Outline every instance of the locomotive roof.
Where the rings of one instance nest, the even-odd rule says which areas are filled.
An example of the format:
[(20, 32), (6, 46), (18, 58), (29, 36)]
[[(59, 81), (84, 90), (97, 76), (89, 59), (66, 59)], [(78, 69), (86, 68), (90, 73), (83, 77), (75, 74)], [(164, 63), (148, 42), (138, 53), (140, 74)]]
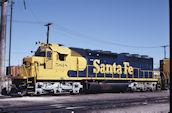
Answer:
[(141, 58), (151, 59), (152, 58), (147, 56), (149, 55), (142, 55), (136, 54), (122, 53), (114, 53), (110, 51), (97, 50), (85, 49), (81, 48), (69, 47), (70, 49), (75, 51), (79, 53), (83, 56), (85, 56), (89, 54), (89, 53), (92, 54), (99, 54), (105, 56), (103, 55), (108, 56), (112, 56), (123, 55), (128, 57), (132, 57)]

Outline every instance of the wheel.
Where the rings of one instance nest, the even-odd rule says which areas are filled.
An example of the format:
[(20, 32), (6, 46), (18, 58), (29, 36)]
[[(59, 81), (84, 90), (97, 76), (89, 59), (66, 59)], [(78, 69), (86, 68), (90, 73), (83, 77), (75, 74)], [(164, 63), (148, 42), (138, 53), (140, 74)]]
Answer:
[(1, 94), (3, 95), (7, 95), (7, 91), (6, 88), (3, 88)]

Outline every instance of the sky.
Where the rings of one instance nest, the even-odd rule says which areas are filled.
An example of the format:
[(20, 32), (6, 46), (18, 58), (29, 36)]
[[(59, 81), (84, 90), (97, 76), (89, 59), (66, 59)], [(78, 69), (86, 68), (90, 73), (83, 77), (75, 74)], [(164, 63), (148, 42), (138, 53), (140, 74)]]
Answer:
[[(164, 50), (161, 46), (165, 45), (169, 45), (169, 0), (25, 0), (26, 7), (24, 9), (24, 0), (14, 0), (13, 12), (12, 35), (12, 42), (11, 65), (21, 65), (22, 59), (24, 57), (34, 55), (29, 51), (36, 51), (39, 45), (34, 44), (38, 41), (46, 42), (46, 33), (47, 29), (44, 25), (48, 23), (53, 23), (50, 27), (50, 36), (49, 43), (58, 43), (62, 44), (67, 47), (75, 47), (96, 50), (100, 50), (111, 51), (115, 53), (126, 53), (143, 55), (147, 55), (154, 58), (154, 68), (159, 68), (159, 60), (164, 59)], [(8, 16), (7, 31), (7, 42), (6, 65), (8, 65), (9, 34), (10, 16)], [(166, 48), (167, 54), (167, 58), (169, 58), (169, 47)], [(9, 4), (8, 11), (8, 15), (10, 15), (10, 2)]]

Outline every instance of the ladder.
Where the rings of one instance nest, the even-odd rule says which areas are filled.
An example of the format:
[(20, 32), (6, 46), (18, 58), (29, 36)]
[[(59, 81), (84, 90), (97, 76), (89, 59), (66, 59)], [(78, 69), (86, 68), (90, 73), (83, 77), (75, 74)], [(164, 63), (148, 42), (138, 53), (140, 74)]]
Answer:
[(27, 80), (27, 87), (26, 85), (27, 89), (27, 94), (34, 94), (35, 92), (35, 77), (28, 77)]

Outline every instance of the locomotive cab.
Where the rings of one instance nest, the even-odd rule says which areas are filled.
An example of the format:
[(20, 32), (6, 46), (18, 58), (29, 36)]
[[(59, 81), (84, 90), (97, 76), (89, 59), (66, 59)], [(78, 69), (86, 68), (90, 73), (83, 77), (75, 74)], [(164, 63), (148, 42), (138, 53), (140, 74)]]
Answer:
[(66, 47), (64, 47), (60, 44), (47, 44), (41, 43), (41, 46), (40, 46), (32, 57), (25, 57), (23, 60), (22, 68), (22, 72), (20, 77), (25, 78), (31, 77), (35, 77), (39, 80), (58, 80), (69, 79), (68, 76), (66, 76), (69, 70), (71, 70), (78, 71), (76, 70), (83, 71), (86, 67), (87, 63), (86, 59), (79, 55), (71, 55), (72, 51), (72, 50)]
[[(56, 78), (52, 78), (54, 77), (54, 73), (57, 73), (57, 71), (63, 70), (65, 69), (59, 69), (59, 68), (67, 66), (67, 62), (69, 62), (69, 59), (66, 57), (70, 56), (70, 49), (63, 47), (59, 44), (47, 44), (41, 43), (41, 46), (40, 46), (32, 57), (25, 57), (23, 60), (23, 67), (25, 67), (27, 71), (30, 71), (28, 76), (32, 76), (32, 77), (36, 76), (41, 79), (50, 79), (54, 80)], [(28, 67), (31, 66), (31, 69), (27, 70)], [(25, 74), (22, 76), (26, 76), (26, 72)], [(57, 75), (56, 77), (58, 77)], [(29, 66), (28, 65), (29, 63)]]

